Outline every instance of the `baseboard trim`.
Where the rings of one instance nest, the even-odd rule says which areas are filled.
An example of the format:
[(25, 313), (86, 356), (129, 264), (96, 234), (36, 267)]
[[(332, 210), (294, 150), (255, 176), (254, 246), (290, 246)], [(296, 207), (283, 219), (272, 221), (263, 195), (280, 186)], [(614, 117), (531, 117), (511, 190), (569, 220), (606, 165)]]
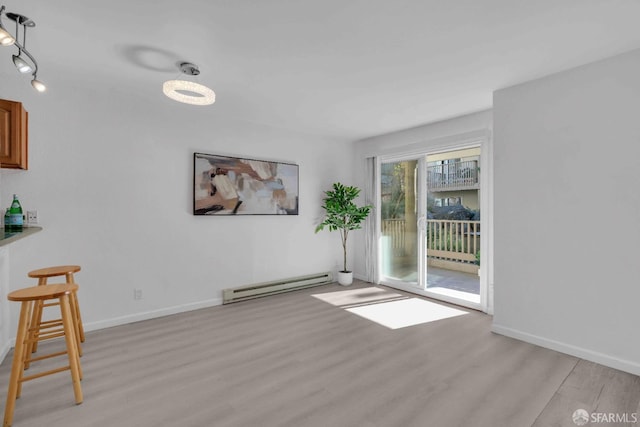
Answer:
[(5, 358), (13, 346), (15, 342), (15, 338), (13, 338), (3, 346), (0, 350), (0, 362), (4, 361)]
[[(114, 318), (96, 322), (83, 323), (84, 331), (93, 331), (107, 328), (160, 317), (206, 308), (222, 305), (222, 298), (217, 298), (193, 303), (189, 303), (141, 313)], [(15, 337), (11, 337), (0, 351), (0, 362), (4, 360), (11, 348), (15, 347)]]
[(366, 275), (361, 275), (359, 274), (354, 272), (353, 275), (354, 279), (362, 280), (363, 281), (368, 282)]
[(640, 364), (627, 360), (617, 358), (613, 356), (549, 339), (517, 330), (499, 325), (493, 324), (491, 328), (492, 332), (509, 337), (513, 338), (570, 355), (616, 369), (640, 376)]
[(160, 317), (206, 308), (222, 305), (222, 297), (213, 299), (164, 308), (110, 319), (94, 322), (84, 323), (83, 326), (86, 331), (93, 331), (140, 321), (148, 320)]

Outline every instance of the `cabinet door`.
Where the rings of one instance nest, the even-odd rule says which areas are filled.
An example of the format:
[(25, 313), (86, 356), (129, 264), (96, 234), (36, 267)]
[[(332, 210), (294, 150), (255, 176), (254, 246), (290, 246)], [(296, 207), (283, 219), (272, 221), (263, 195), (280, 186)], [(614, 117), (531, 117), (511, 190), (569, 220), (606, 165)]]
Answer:
[(28, 114), (23, 108), (22, 103), (5, 100), (0, 100), (0, 168), (28, 169)]

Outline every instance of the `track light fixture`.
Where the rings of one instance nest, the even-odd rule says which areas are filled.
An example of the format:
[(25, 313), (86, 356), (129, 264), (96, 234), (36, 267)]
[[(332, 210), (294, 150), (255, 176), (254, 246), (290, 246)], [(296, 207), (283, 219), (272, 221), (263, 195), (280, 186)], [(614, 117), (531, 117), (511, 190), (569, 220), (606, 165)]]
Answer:
[[(44, 92), (47, 88), (42, 82), (37, 79), (38, 65), (35, 59), (26, 49), (26, 35), (27, 27), (35, 27), (35, 22), (23, 15), (7, 12), (5, 12), (5, 6), (0, 6), (0, 46), (14, 46), (18, 48), (18, 53), (13, 55), (13, 62), (20, 73), (31, 73), (32, 78), (31, 85), (39, 92)], [(16, 23), (15, 36), (10, 33), (3, 25), (2, 20), (3, 15)], [(22, 41), (19, 40), (19, 32), (21, 26), (22, 28)]]
[[(215, 94), (213, 90), (205, 86), (195, 82), (184, 80), (170, 80), (163, 83), (163, 93), (168, 97), (179, 102), (196, 105), (209, 105), (215, 103)], [(180, 70), (184, 75), (197, 76), (200, 72), (197, 65), (190, 63), (184, 62), (180, 64)]]

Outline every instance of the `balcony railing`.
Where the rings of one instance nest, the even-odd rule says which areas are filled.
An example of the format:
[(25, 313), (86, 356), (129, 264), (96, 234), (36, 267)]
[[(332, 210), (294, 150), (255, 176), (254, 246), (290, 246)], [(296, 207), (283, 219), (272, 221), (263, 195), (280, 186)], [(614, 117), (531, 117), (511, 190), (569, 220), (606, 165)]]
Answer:
[(440, 220), (427, 220), (426, 238), (427, 244), (427, 257), (434, 258), (465, 263), (476, 263), (477, 259), (477, 255), (480, 249), (480, 221)]
[[(475, 264), (480, 250), (480, 221), (440, 220), (428, 219), (425, 232), (428, 258), (468, 264)], [(382, 221), (382, 235), (389, 237), (390, 249), (394, 256), (404, 256), (406, 239), (405, 220), (401, 219), (388, 219)], [(416, 238), (412, 236), (408, 238)]]
[(392, 252), (393, 256), (405, 256), (405, 248), (406, 236), (405, 227), (406, 221), (403, 219), (387, 219), (382, 221), (382, 227), (381, 231), (383, 236), (389, 236), (389, 248)]
[(478, 183), (478, 160), (470, 160), (445, 164), (431, 165), (427, 167), (427, 184), (430, 191), (443, 191), (479, 188)]

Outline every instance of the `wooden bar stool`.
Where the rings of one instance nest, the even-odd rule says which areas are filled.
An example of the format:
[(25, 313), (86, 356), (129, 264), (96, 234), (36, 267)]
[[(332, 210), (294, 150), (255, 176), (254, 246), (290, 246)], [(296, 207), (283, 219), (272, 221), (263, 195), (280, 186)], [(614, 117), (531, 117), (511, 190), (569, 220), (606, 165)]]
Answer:
[[(82, 403), (83, 397), (80, 381), (82, 377), (74, 320), (70, 302), (71, 296), (78, 290), (78, 285), (65, 283), (42, 286), (36, 286), (13, 291), (7, 296), (8, 300), (21, 302), (20, 314), (7, 397), (4, 418), (4, 427), (10, 426), (12, 423), (16, 400), (21, 394), (23, 382), (64, 371), (70, 369), (76, 404)], [(32, 324), (32, 314), (39, 302), (56, 299), (59, 303), (61, 315), (61, 328), (42, 330), (39, 324)], [(65, 337), (66, 350), (33, 358), (27, 351), (28, 347), (31, 342), (55, 338), (63, 336)], [(33, 362), (67, 354), (68, 365), (29, 376), (24, 376), (25, 366)]]
[[(77, 265), (64, 265), (58, 266), (48, 267), (31, 271), (28, 273), (28, 277), (38, 278), (38, 286), (42, 286), (47, 285), (48, 278), (54, 277), (65, 276), (67, 283), (75, 283), (74, 274), (82, 269)], [(85, 342), (85, 336), (76, 291), (70, 297), (71, 310), (74, 315), (74, 322), (76, 326), (77, 342)], [(33, 313), (32, 324), (43, 324), (42, 317), (43, 307), (59, 304), (56, 302), (46, 305), (41, 302), (36, 307)], [(28, 351), (33, 352), (37, 351), (37, 342), (34, 342)], [(82, 349), (78, 343), (79, 354), (82, 356)]]

